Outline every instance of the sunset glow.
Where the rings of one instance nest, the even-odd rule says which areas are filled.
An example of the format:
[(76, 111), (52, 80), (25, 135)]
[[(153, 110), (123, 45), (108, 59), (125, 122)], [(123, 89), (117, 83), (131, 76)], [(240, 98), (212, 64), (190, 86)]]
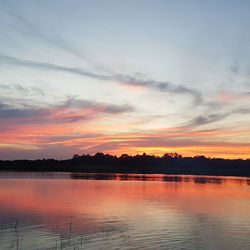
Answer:
[[(0, 6), (1, 33), (0, 42), (0, 159), (26, 159), (49, 158), (65, 159), (70, 158), (75, 154), (93, 154), (100, 152), (118, 155), (125, 153), (133, 155), (145, 153), (160, 156), (166, 153), (175, 152), (187, 156), (204, 155), (208, 157), (250, 159), (250, 127), (249, 32), (246, 26), (249, 22), (249, 14), (246, 10), (250, 8), (250, 3), (245, 0), (242, 4), (210, 1), (205, 4), (199, 2), (195, 4), (181, 1), (136, 1), (115, 2), (75, 1), (75, 5), (63, 0), (59, 5), (53, 1), (1, 1)], [(226, 10), (218, 13), (218, 9)], [(212, 19), (208, 13), (213, 13)]]

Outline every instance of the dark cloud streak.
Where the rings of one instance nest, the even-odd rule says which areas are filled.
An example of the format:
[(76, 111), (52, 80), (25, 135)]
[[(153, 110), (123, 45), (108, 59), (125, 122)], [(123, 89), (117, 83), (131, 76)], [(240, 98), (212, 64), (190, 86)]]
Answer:
[(126, 83), (130, 85), (141, 86), (155, 89), (161, 92), (164, 92), (178, 94), (186, 94), (191, 95), (194, 99), (194, 103), (197, 105), (202, 103), (203, 102), (202, 95), (200, 91), (188, 88), (184, 86), (171, 84), (170, 82), (158, 81), (151, 79), (144, 79), (140, 77), (128, 75), (126, 75), (117, 74), (113, 76), (113, 80), (114, 80)]
[(45, 109), (21, 109), (13, 108), (7, 105), (3, 104), (0, 103), (0, 119), (22, 118), (47, 116), (48, 114), (49, 116), (49, 111)]
[(163, 92), (177, 94), (183, 94), (192, 96), (194, 100), (194, 105), (202, 104), (203, 100), (202, 95), (200, 91), (188, 88), (184, 86), (179, 85), (175, 85), (168, 82), (157, 81), (152, 79), (147, 79), (139, 77), (136, 75), (132, 75), (114, 74), (108, 75), (93, 73), (89, 71), (78, 68), (74, 68), (50, 63), (37, 62), (32, 60), (20, 59), (13, 57), (4, 55), (0, 55), (0, 63), (9, 64), (45, 70), (57, 71), (64, 72), (87, 77), (100, 80), (109, 81), (113, 81), (121, 83), (125, 83), (132, 86), (141, 86), (154, 89), (158, 91)]
[(244, 115), (246, 114), (250, 114), (250, 109), (248, 108), (239, 108), (231, 111), (220, 114), (213, 114), (201, 115), (196, 117), (183, 126), (184, 127), (195, 127), (204, 125), (219, 121), (220, 121), (232, 115), (236, 114), (240, 114)]
[(79, 109), (93, 107), (99, 108), (98, 107), (102, 109), (102, 112), (113, 114), (119, 113), (130, 112), (134, 111), (134, 107), (131, 106), (126, 104), (119, 105), (107, 104), (99, 102), (92, 101), (80, 99), (78, 99), (74, 97), (68, 97), (65, 101), (57, 106), (57, 107), (64, 108), (75, 108)]
[[(34, 118), (33, 122), (52, 121), (56, 121), (69, 122), (73, 123), (81, 120), (92, 119), (99, 113), (113, 114), (114, 115), (122, 113), (135, 111), (133, 107), (126, 104), (120, 105), (107, 104), (86, 100), (69, 97), (64, 102), (43, 108), (39, 108), (35, 107), (26, 109), (27, 108), (16, 108), (10, 105), (0, 103), (0, 119)], [(90, 108), (89, 114), (81, 114), (82, 110)]]
[(63, 66), (58, 65), (49, 63), (37, 62), (32, 60), (20, 59), (13, 57), (4, 55), (0, 55), (0, 63), (16, 65), (21, 66), (46, 70), (58, 71), (75, 74), (77, 75), (84, 76), (97, 79), (104, 80), (110, 80), (110, 77), (108, 76), (95, 74), (84, 70), (79, 68), (74, 68)]

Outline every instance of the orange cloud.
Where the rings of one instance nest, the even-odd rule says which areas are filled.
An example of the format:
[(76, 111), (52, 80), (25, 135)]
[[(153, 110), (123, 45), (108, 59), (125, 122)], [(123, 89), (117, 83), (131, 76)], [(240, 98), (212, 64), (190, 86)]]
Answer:
[[(91, 127), (91, 123), (79, 123), (73, 125), (72, 123), (63, 123), (49, 124), (47, 123), (43, 125), (39, 124), (31, 124), (15, 127), (13, 123), (5, 133), (0, 133), (0, 151), (21, 150), (35, 149), (36, 151), (43, 148), (44, 152), (53, 146), (59, 148), (63, 152), (61, 157), (64, 158), (64, 154), (65, 147), (69, 147), (77, 153), (88, 153), (93, 154), (97, 152), (102, 152), (119, 155), (123, 153), (136, 154), (145, 152), (149, 154), (161, 155), (168, 152), (177, 152), (185, 156), (204, 155), (213, 157), (234, 158), (250, 158), (250, 153), (249, 146), (246, 142), (250, 132), (249, 130), (203, 130), (193, 131), (187, 128), (175, 128), (149, 129), (143, 131), (139, 130), (135, 133), (122, 133), (121, 128), (125, 128), (129, 131), (131, 128), (130, 124), (117, 125), (113, 129), (113, 134), (110, 134), (111, 127), (107, 126), (102, 127), (101, 123)], [(61, 111), (54, 116), (60, 117), (65, 111)], [(72, 117), (71, 113), (66, 116)]]

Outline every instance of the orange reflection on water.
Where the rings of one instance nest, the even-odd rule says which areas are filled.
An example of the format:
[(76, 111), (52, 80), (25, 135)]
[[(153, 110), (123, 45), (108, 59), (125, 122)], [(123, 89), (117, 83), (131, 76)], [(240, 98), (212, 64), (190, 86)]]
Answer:
[[(245, 178), (219, 177), (189, 176), (144, 175), (132, 174), (127, 175), (121, 174), (98, 175), (88, 174), (72, 174), (72, 179), (18, 179), (0, 180), (0, 203), (2, 207), (9, 208), (13, 208), (20, 211), (26, 211), (44, 214), (55, 214), (59, 211), (78, 216), (82, 214), (87, 214), (96, 217), (108, 216), (112, 210), (114, 213), (117, 207), (121, 211), (132, 214), (135, 208), (139, 209), (141, 206), (157, 204), (164, 212), (164, 208), (175, 210), (188, 211), (197, 213), (218, 214), (239, 214), (242, 216), (249, 216), (250, 192), (249, 179)], [(228, 207), (228, 201), (236, 206)], [(244, 200), (244, 205), (240, 206), (240, 200)], [(99, 180), (94, 180), (89, 178), (98, 178)], [(106, 178), (110, 180), (100, 180)]]

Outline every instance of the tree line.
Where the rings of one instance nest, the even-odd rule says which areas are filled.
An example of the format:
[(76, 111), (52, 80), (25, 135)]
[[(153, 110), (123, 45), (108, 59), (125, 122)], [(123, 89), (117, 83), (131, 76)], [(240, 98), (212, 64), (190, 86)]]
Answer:
[(160, 157), (161, 156), (148, 155), (145, 153), (132, 156), (127, 154), (123, 154), (119, 157), (114, 155), (106, 154), (98, 152), (94, 155), (85, 154), (81, 155), (75, 154), (71, 159), (63, 160), (50, 159), (28, 160), (15, 160), (11, 161), (5, 160), (0, 161), (0, 171), (64, 171), (71, 172), (94, 173), (140, 173), (179, 174), (185, 174), (233, 176), (243, 176), (250, 177), (250, 159), (242, 160), (244, 159), (232, 159), (210, 158), (200, 155), (192, 157), (184, 157), (177, 153), (167, 153)]

